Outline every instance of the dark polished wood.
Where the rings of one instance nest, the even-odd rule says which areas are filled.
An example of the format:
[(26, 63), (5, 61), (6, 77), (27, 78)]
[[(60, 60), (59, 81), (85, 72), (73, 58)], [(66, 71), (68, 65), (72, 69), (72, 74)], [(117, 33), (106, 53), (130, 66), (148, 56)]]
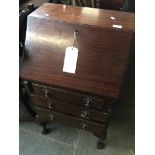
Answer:
[[(133, 13), (125, 12), (122, 13), (122, 12), (111, 10), (98, 9), (85, 7), (75, 7), (67, 5), (61, 5), (46, 3), (45, 3), (34, 12), (29, 16), (34, 17), (50, 20), (60, 21), (64, 21), (68, 23), (78, 24), (90, 26), (94, 26), (111, 29), (113, 24), (119, 24), (123, 25), (123, 30), (129, 30), (134, 31), (134, 15)], [(117, 19), (115, 20), (109, 19), (111, 18), (109, 17), (114, 17)]]
[[(103, 148), (107, 133), (107, 129), (113, 106), (117, 100), (119, 96), (130, 55), (131, 55), (134, 38), (134, 14), (130, 13), (114, 11), (69, 6), (45, 3), (43, 5), (28, 16), (27, 29), (26, 37), (24, 58), (21, 76), (22, 80), (28, 81), (26, 87), (30, 97), (31, 97), (33, 106), (36, 113), (36, 120), (43, 128), (42, 133), (47, 133), (45, 123), (55, 121), (90, 131), (100, 138), (98, 144), (98, 148)], [(75, 73), (68, 73), (63, 71), (65, 52), (67, 47), (73, 46), (73, 41), (74, 31), (76, 34), (75, 47), (79, 49)]]
[[(34, 80), (49, 85), (62, 86), (66, 88), (77, 90), (98, 95), (110, 96), (116, 98), (118, 97), (123, 78), (123, 74), (125, 70), (130, 49), (130, 46), (133, 34), (134, 24), (134, 15), (131, 13), (121, 13), (116, 11), (100, 10), (96, 9), (75, 7), (45, 3), (45, 4), (31, 14), (28, 18), (27, 32), (26, 36), (25, 51), (25, 57), (23, 67), (22, 78), (28, 80)], [(63, 72), (63, 65), (66, 46), (72, 46), (73, 38), (73, 34), (76, 29), (78, 32), (78, 39), (75, 46), (79, 49), (77, 64), (75, 74)], [(122, 25), (122, 29), (113, 28), (112, 24), (117, 24)], [(115, 20), (109, 19), (113, 15), (117, 19)]]
[(104, 124), (100, 124), (100, 123), (89, 121), (75, 117), (60, 113), (54, 111), (48, 110), (35, 106), (36, 111), (39, 115), (40, 118), (41, 116), (41, 120), (44, 119), (42, 120), (50, 121), (54, 121), (65, 124), (82, 129), (90, 131), (96, 134), (97, 135), (101, 135), (105, 129), (106, 128)]
[[(95, 97), (88, 95), (71, 91), (63, 89), (51, 87), (46, 86), (38, 84), (36, 84), (32, 83), (32, 93), (43, 97), (47, 97), (53, 99), (60, 100), (64, 101), (68, 103), (71, 103), (84, 106), (87, 107), (91, 107), (95, 109), (102, 110), (103, 110), (104, 106), (104, 102), (105, 103), (107, 99), (103, 97), (104, 98)], [(91, 100), (88, 106), (87, 99)], [(46, 95), (45, 93), (46, 90)]]
[(32, 95), (32, 97), (34, 104), (42, 107), (45, 108), (49, 109), (63, 113), (64, 113), (79, 117), (80, 118), (91, 120), (97, 121), (99, 122), (106, 123), (108, 118), (109, 118), (109, 113), (105, 112), (102, 112), (91, 109), (89, 109), (85, 107), (79, 106), (72, 104), (70, 104), (57, 100), (50, 99), (42, 97), (36, 95)]

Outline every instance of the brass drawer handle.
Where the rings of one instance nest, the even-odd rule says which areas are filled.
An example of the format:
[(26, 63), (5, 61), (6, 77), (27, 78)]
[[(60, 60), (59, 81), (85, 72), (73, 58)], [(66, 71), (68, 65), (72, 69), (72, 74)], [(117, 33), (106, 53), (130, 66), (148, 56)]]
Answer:
[(90, 107), (92, 103), (92, 99), (90, 98), (84, 98), (84, 102), (86, 107)]
[(45, 88), (43, 89), (44, 97), (48, 97), (46, 98), (50, 97), (48, 96), (49, 92), (50, 91)]
[(80, 116), (83, 118), (85, 118), (88, 114), (88, 112), (86, 111), (82, 111)]
[(54, 120), (54, 116), (51, 112), (51, 114), (49, 114), (50, 120)]
[(49, 109), (53, 109), (54, 108), (50, 102), (48, 106)]
[(35, 118), (39, 118), (39, 115), (35, 115)]
[(53, 109), (54, 107), (51, 102), (52, 101), (47, 101), (48, 107), (49, 109)]
[(86, 129), (87, 125), (86, 123), (81, 123), (81, 129)]

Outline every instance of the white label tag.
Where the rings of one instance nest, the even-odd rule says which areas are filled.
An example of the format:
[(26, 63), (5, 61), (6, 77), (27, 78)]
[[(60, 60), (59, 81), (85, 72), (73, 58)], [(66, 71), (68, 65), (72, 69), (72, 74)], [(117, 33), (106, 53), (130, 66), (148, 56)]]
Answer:
[(78, 49), (73, 47), (67, 47), (65, 53), (64, 63), (63, 68), (63, 72), (74, 73), (75, 73), (76, 69), (77, 60), (78, 56)]
[(113, 23), (113, 27), (117, 28), (122, 29), (122, 25), (114, 25)]

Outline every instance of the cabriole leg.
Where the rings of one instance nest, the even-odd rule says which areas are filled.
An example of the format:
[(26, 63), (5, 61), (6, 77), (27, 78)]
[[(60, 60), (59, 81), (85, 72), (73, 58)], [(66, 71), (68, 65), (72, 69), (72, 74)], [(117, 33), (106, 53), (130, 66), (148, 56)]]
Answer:
[(49, 132), (48, 128), (47, 130), (46, 123), (44, 121), (42, 124), (41, 122), (42, 128), (42, 129), (41, 133), (44, 134), (48, 134)]
[(103, 134), (103, 135), (99, 137), (97, 144), (97, 148), (100, 149), (104, 149), (106, 145), (107, 131), (107, 129), (106, 129)]
[(45, 123), (43, 119), (38, 116), (40, 115), (36, 115), (35, 118), (36, 118), (36, 122), (42, 127), (42, 129), (41, 133), (44, 134), (48, 134), (49, 132), (49, 130), (46, 126), (47, 123), (46, 122)]

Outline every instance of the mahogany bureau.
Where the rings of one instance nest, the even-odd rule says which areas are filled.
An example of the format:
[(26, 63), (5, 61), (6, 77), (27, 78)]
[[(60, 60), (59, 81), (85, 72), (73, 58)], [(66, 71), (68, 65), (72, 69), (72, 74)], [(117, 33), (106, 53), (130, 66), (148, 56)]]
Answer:
[(47, 3), (44, 4), (28, 16), (26, 37), (23, 63), (21, 75), (20, 76), (31, 99), (31, 104), (36, 113), (35, 118), (38, 123), (43, 126), (42, 134), (46, 134), (47, 132), (46, 123), (54, 121), (93, 132), (99, 139), (97, 147), (102, 149), (104, 146), (107, 133), (108, 122), (112, 112), (112, 108), (119, 96), (125, 73), (131, 52), (134, 36), (134, 14), (130, 13), (98, 9), (77, 7), (62, 5)]

